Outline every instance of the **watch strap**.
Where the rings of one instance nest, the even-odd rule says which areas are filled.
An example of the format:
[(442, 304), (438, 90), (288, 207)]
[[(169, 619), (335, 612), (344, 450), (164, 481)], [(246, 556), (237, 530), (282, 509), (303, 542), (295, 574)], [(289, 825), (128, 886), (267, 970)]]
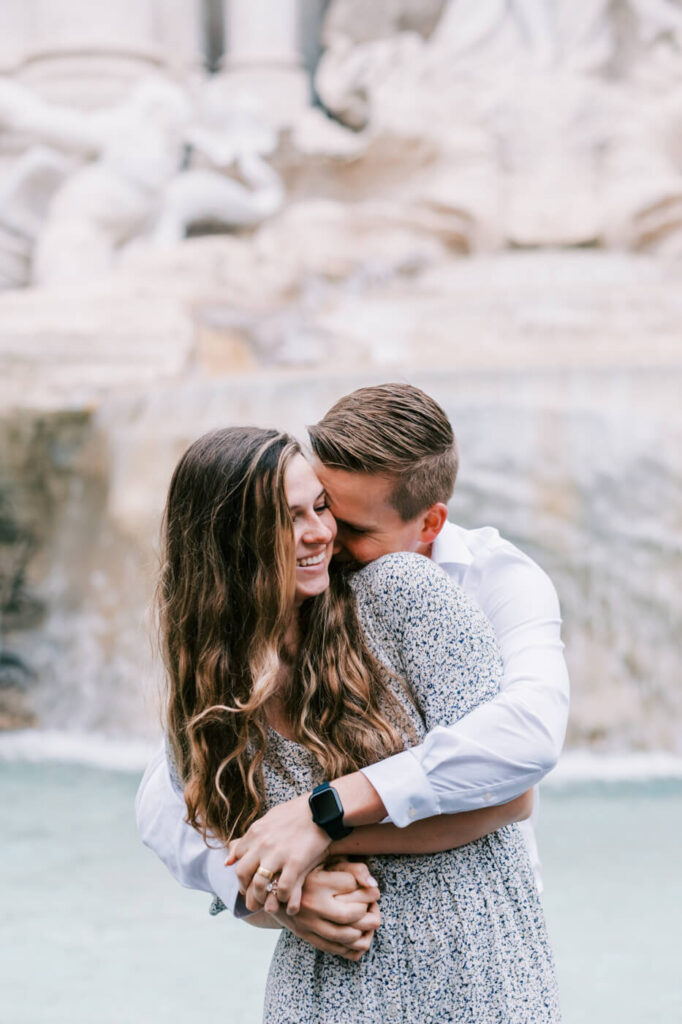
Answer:
[[(350, 834), (354, 829), (343, 824), (343, 816), (344, 812), (339, 795), (328, 781), (314, 788), (309, 799), (309, 804), (314, 822), (325, 831), (332, 840), (339, 840)], [(318, 812), (318, 802), (315, 798), (327, 791), (333, 792), (338, 810), (333, 816), (323, 819)]]

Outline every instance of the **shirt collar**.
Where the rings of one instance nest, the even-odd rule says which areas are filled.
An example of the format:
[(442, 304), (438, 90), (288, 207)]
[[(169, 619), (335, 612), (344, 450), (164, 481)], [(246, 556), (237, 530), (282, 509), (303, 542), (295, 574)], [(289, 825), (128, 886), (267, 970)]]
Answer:
[(464, 540), (465, 530), (447, 521), (433, 543), (431, 555), (432, 560), (438, 564), (454, 564), (471, 565), (473, 561), (473, 555)]

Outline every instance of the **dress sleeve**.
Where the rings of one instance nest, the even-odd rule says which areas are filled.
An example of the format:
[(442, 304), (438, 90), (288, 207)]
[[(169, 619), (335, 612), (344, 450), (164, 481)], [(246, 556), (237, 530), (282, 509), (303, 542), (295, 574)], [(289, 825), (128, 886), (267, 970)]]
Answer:
[(436, 565), (424, 556), (407, 553), (385, 555), (356, 574), (353, 584), (361, 623), (374, 654), (398, 675), (408, 687), (428, 730), (453, 723), (481, 704), (493, 698), (498, 691), (502, 672), (502, 663), (494, 634), (488, 620), (467, 594)]

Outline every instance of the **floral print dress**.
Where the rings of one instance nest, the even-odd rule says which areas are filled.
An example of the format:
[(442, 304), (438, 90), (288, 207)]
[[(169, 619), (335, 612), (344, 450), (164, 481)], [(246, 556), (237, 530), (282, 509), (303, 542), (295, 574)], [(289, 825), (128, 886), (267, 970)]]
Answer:
[[(367, 954), (357, 963), (319, 951), (288, 931), (283, 931), (274, 953), (266, 986), (264, 1024), (447, 1024), (556, 1024), (560, 1019), (553, 962), (540, 903), (525, 845), (515, 824), (460, 848), (438, 854), (377, 856), (368, 860), (381, 892), (382, 923)], [(423, 556), (402, 553), (383, 557), (356, 574), (353, 584), (360, 620), (372, 651), (399, 679), (390, 684), (412, 721), (419, 741), (432, 728), (453, 722), (497, 693), (503, 668), (492, 629), (481, 611), (443, 571)], [(270, 730), (265, 769), (267, 807), (297, 796), (325, 780), (310, 751)]]

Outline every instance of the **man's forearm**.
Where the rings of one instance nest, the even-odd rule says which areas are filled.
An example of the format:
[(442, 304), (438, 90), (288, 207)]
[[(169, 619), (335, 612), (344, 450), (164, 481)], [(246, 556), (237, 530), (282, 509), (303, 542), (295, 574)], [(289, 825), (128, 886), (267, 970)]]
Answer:
[(456, 848), (474, 841), (506, 825), (529, 817), (532, 811), (533, 795), (531, 790), (510, 802), (499, 805), (452, 815), (444, 815), (422, 820), (404, 828), (399, 828), (390, 824), (374, 824), (355, 828), (349, 836), (332, 844), (331, 852), (347, 855), (410, 854), (428, 854)]

